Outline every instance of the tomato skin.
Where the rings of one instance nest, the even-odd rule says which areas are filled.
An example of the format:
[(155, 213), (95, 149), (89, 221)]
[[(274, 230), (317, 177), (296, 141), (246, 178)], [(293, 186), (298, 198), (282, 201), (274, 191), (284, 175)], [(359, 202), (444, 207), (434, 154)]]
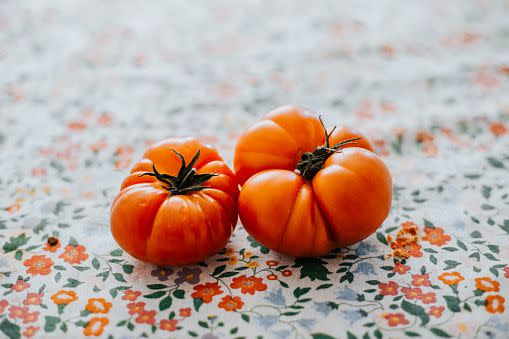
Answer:
[(392, 195), (392, 179), (388, 169), (379, 157), (375, 154), (368, 140), (358, 132), (348, 127), (337, 128), (332, 134), (329, 141), (331, 146), (346, 140), (361, 137), (355, 144), (348, 144), (339, 152), (332, 154), (325, 162), (322, 169), (309, 181), (294, 171), (303, 152), (311, 152), (325, 142), (325, 135), (319, 120), (298, 107), (286, 106), (272, 112), (241, 136), (236, 147), (234, 164), (239, 183), (244, 183), (238, 200), (239, 215), (244, 228), (259, 242), (265, 246), (285, 254), (296, 256), (314, 256), (323, 255), (337, 247), (347, 246), (360, 241), (373, 233), (386, 218), (390, 210)]
[[(161, 265), (184, 265), (198, 262), (220, 251), (227, 243), (236, 225), (238, 216), (237, 207), (238, 187), (233, 173), (223, 161), (215, 149), (192, 138), (164, 140), (150, 147), (145, 153), (142, 160), (133, 166), (131, 172), (122, 183), (121, 190), (113, 202), (110, 214), (111, 230), (114, 238), (121, 247), (132, 256), (140, 260)], [(144, 173), (152, 171), (152, 164), (156, 165), (158, 172), (176, 176), (181, 165), (179, 158), (169, 149), (173, 149), (182, 154), (187, 164), (200, 148), (201, 155), (195, 165), (198, 174), (205, 173), (214, 173), (218, 174), (204, 184), (210, 188), (185, 194), (173, 194), (164, 189), (162, 183), (152, 176), (139, 176)]]

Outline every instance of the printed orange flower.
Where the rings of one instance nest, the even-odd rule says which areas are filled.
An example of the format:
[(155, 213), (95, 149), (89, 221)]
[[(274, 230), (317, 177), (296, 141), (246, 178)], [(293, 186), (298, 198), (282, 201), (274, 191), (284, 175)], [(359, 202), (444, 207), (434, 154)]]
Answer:
[(378, 292), (382, 295), (397, 295), (399, 286), (396, 282), (392, 281), (388, 282), (390, 283), (379, 283), (378, 288), (379, 286), (380, 291)]
[(37, 321), (39, 317), (39, 313), (38, 311), (36, 312), (29, 313), (27, 312), (23, 318), (23, 323), (25, 324), (32, 323)]
[(48, 237), (48, 238), (43, 249), (43, 250), (48, 252), (55, 253), (61, 246), (59, 239), (55, 237)]
[(414, 288), (402, 287), (401, 290), (401, 292), (405, 294), (405, 298), (410, 300), (415, 299), (421, 299), (422, 295), (422, 290), (419, 288)]
[(504, 302), (505, 302), (505, 298), (500, 295), (495, 295), (493, 296), (487, 296), (486, 299), (486, 310), (491, 313), (504, 313), (505, 309)]
[(145, 303), (143, 302), (139, 302), (135, 303), (131, 303), (127, 304), (128, 310), (129, 308), (129, 313), (130, 315), (137, 314), (143, 311), (144, 311)]
[(64, 259), (67, 263), (72, 264), (79, 264), (83, 261), (87, 259), (89, 255), (85, 253), (86, 249), (84, 246), (80, 245), (77, 246), (70, 245), (66, 246), (64, 252), (58, 257)]
[(51, 268), (54, 264), (52, 260), (44, 255), (35, 255), (30, 258), (24, 261), (23, 265), (28, 267), (27, 273), (33, 275), (47, 275), (51, 273)]
[(263, 279), (258, 277), (252, 276), (248, 278), (246, 275), (243, 275), (238, 277), (233, 278), (233, 282), (230, 285), (231, 288), (236, 289), (240, 288), (242, 293), (244, 294), (248, 293), (252, 295), (257, 291), (263, 291), (267, 289), (267, 285), (263, 284)]
[(141, 292), (137, 291), (130, 290), (126, 290), (125, 289), (124, 294), (121, 299), (124, 300), (133, 301), (137, 300), (137, 299), (141, 294)]
[(195, 291), (191, 296), (196, 299), (201, 299), (205, 303), (210, 303), (212, 300), (213, 296), (221, 294), (223, 292), (220, 287), (217, 283), (212, 283), (208, 282), (208, 283), (196, 285), (193, 288)]
[(22, 279), (18, 279), (15, 284), (12, 285), (10, 289), (12, 290), (10, 291), (21, 292), (31, 286), (31, 285)]
[(478, 289), (487, 292), (498, 292), (500, 284), (496, 281), (488, 277), (483, 277), (479, 278), (476, 278), (475, 281), (477, 290)]
[(185, 317), (190, 317), (191, 315), (191, 308), (187, 307), (189, 308), (180, 308), (179, 313), (180, 316)]
[(499, 122), (494, 122), (490, 124), (489, 128), (492, 134), (498, 137), (506, 134), (508, 130), (506, 126), (503, 123)]
[(101, 313), (105, 314), (109, 312), (110, 308), (112, 307), (112, 303), (108, 302), (103, 298), (89, 298), (86, 306), (85, 307), (86, 310), (92, 313)]
[(431, 316), (433, 316), (437, 318), (441, 317), (442, 313), (445, 309), (445, 307), (443, 306), (431, 306), (428, 313)]
[(409, 241), (405, 239), (398, 238), (397, 240), (391, 243), (391, 248), (394, 250), (394, 254), (399, 256), (408, 257), (422, 257), (421, 246), (415, 242)]
[(26, 329), (23, 333), (24, 336), (28, 338), (29, 338), (35, 335), (40, 328), (41, 327), (31, 326), (30, 326), (26, 328)]
[(5, 300), (0, 300), (0, 314), (2, 314), (4, 312), (8, 305), (8, 301), (4, 299)]
[(397, 273), (401, 275), (406, 274), (406, 272), (410, 270), (410, 266), (402, 264), (403, 263), (397, 262), (394, 267), (392, 271)]
[(232, 265), (232, 266), (238, 263), (239, 260), (237, 256), (231, 256), (228, 261), (227, 263), (230, 265)]
[(77, 294), (73, 291), (64, 290), (60, 290), (51, 296), (51, 298), (55, 304), (60, 305), (60, 304), (64, 304), (66, 305), (77, 300), (78, 300), (78, 298)]
[(464, 278), (459, 272), (444, 272), (437, 278), (440, 280), (445, 284), (448, 285), (454, 285), (458, 284), (465, 279)]
[(274, 260), (268, 260), (270, 261), (266, 261), (266, 265), (270, 267), (275, 266), (279, 264), (279, 262)]
[(86, 336), (99, 336), (103, 333), (105, 326), (109, 324), (109, 319), (105, 317), (94, 317), (89, 320), (88, 324), (84, 327), (83, 334)]
[(230, 256), (234, 254), (235, 253), (235, 249), (231, 247), (227, 247), (225, 251), (225, 255), (228, 256)]
[(70, 122), (67, 126), (70, 130), (77, 131), (81, 131), (85, 129), (86, 129), (87, 125), (83, 122), (79, 121), (73, 121), (75, 122)]
[(413, 274), (412, 276), (412, 280), (411, 284), (414, 286), (429, 286), (431, 285), (431, 281), (429, 279), (429, 275), (427, 274), (420, 275), (418, 274)]
[(248, 251), (245, 251), (243, 255), (245, 259), (251, 258), (253, 255), (253, 253)]
[(24, 301), (23, 302), (24, 305), (39, 305), (42, 303), (42, 299), (44, 295), (44, 293), (28, 293)]
[(170, 319), (170, 320), (165, 319), (160, 321), (160, 326), (158, 327), (162, 330), (168, 331), (172, 332), (176, 330), (177, 328), (178, 321), (174, 319)]
[(394, 327), (400, 325), (407, 325), (410, 323), (409, 322), (405, 317), (403, 313), (388, 313), (384, 315), (384, 318), (388, 320), (388, 325), (392, 327)]
[(246, 267), (253, 269), (259, 267), (259, 263), (255, 261), (253, 261), (249, 262), (247, 265), (246, 263)]
[(20, 307), (18, 306), (11, 306), (9, 309), (9, 317), (12, 319), (24, 319), (27, 315), (29, 312), (29, 310), (27, 306)]
[(142, 324), (143, 323), (152, 325), (155, 323), (155, 319), (156, 311), (154, 310), (143, 310), (138, 313), (138, 317), (135, 319), (136, 323)]
[(218, 305), (218, 307), (223, 309), (227, 311), (234, 311), (238, 310), (242, 308), (244, 304), (241, 298), (237, 296), (233, 297), (229, 296), (230, 295), (223, 297)]
[(268, 276), (267, 274), (267, 279), (270, 280), (276, 280), (279, 278), (274, 274), (269, 274)]
[(436, 301), (436, 294), (433, 292), (429, 292), (421, 295), (421, 301), (425, 304), (435, 303)]
[(446, 244), (451, 240), (450, 236), (445, 234), (443, 229), (439, 227), (432, 228), (428, 227), (424, 227), (424, 231), (426, 234), (422, 239), (422, 240), (427, 241), (431, 244), (439, 246), (442, 246)]

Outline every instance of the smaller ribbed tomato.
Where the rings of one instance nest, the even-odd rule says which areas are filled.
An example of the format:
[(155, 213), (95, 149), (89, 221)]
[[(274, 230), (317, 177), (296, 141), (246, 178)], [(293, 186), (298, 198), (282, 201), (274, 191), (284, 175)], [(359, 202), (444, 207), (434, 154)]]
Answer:
[(299, 107), (285, 106), (271, 112), (245, 132), (239, 139), (235, 151), (234, 166), (238, 181), (243, 184), (238, 201), (239, 215), (245, 229), (259, 242), (267, 247), (285, 254), (297, 256), (312, 256), (323, 255), (336, 247), (347, 246), (360, 241), (374, 232), (386, 218), (390, 210), (392, 194), (392, 178), (386, 166), (373, 150), (366, 138), (354, 129), (346, 127), (335, 128), (329, 133), (325, 128), (320, 118)]
[(112, 203), (110, 216), (112, 233), (115, 240), (128, 253), (139, 260), (162, 265), (183, 265), (199, 262), (223, 249), (227, 243), (237, 223), (237, 209), (238, 187), (233, 173), (224, 162), (215, 149), (192, 138), (164, 140), (153, 145), (145, 152), (142, 160), (134, 165), (129, 176), (122, 183), (121, 190)]

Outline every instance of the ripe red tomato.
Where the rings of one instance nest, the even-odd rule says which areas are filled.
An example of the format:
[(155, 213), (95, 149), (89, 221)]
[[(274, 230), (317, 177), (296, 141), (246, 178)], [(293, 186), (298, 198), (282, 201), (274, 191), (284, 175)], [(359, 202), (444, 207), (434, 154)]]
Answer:
[(112, 204), (110, 217), (112, 234), (119, 245), (131, 255), (143, 261), (163, 265), (184, 265), (198, 262), (220, 251), (227, 243), (237, 222), (237, 209), (238, 187), (234, 175), (213, 147), (203, 144), (192, 138), (167, 139), (153, 145), (145, 152), (142, 160), (134, 165), (129, 176), (123, 181), (120, 192)]
[(392, 195), (392, 179), (388, 169), (379, 157), (375, 154), (368, 140), (356, 130), (346, 127), (336, 128), (328, 133), (319, 118), (298, 107), (284, 106), (273, 111), (246, 131), (238, 140), (235, 151), (234, 166), (238, 181), (243, 185), (239, 198), (239, 215), (245, 229), (258, 241), (265, 246), (283, 253), (296, 256), (310, 256), (323, 255), (335, 248), (353, 244), (372, 234), (386, 218), (390, 210)]

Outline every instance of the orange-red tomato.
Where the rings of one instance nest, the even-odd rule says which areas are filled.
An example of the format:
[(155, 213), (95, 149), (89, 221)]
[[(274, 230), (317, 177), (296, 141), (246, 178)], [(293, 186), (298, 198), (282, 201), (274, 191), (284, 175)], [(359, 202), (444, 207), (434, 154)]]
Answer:
[(143, 159), (134, 165), (128, 177), (123, 181), (120, 192), (112, 204), (110, 216), (112, 234), (119, 245), (132, 256), (147, 262), (163, 265), (183, 265), (198, 262), (220, 251), (227, 243), (237, 222), (237, 209), (238, 187), (234, 175), (213, 147), (203, 144), (194, 138), (166, 139), (151, 146), (144, 154)]
[(375, 154), (368, 140), (356, 130), (346, 127), (335, 128), (329, 136), (319, 118), (298, 107), (284, 106), (273, 111), (245, 132), (239, 139), (235, 149), (234, 168), (239, 182), (243, 184), (239, 198), (239, 215), (245, 229), (258, 241), (265, 246), (288, 255), (301, 256), (311, 256), (322, 255), (337, 247), (347, 246), (360, 241), (373, 233), (386, 218), (390, 210), (392, 195), (392, 179), (388, 169), (379, 157)]

